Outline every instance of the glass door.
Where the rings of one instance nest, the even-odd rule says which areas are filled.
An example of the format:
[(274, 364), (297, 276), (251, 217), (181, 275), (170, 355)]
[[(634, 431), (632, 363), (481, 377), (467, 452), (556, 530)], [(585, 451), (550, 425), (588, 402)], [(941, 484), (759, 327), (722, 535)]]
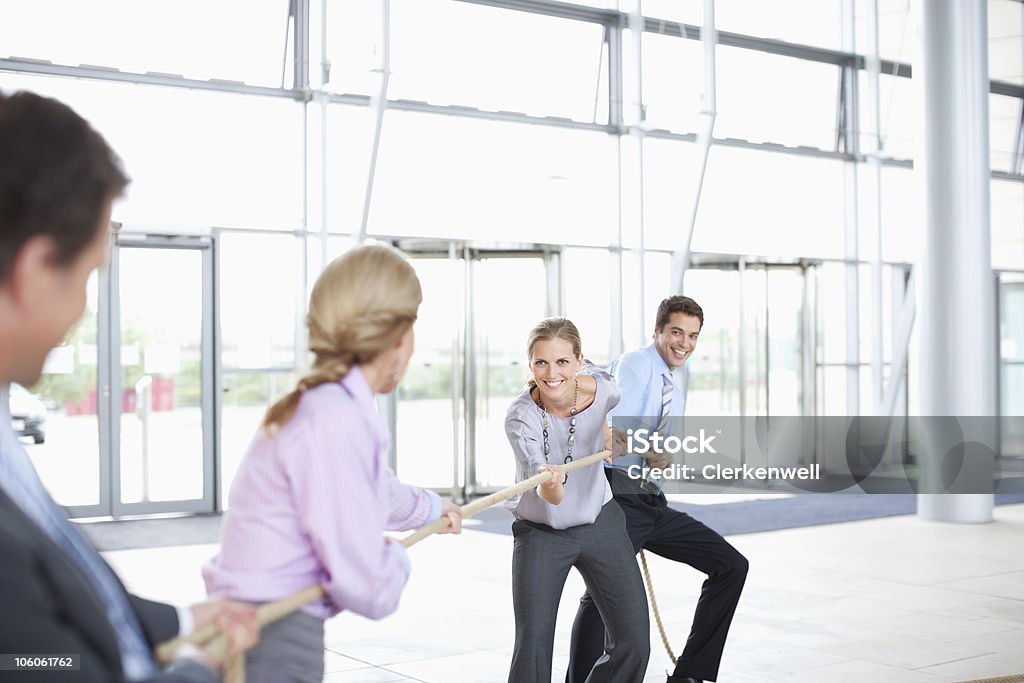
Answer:
[(454, 247), (450, 255), (446, 249), (435, 254), (413, 253), (411, 261), (419, 278), (423, 294), (423, 300), (415, 327), (415, 351), (395, 396), (393, 439), (393, 462), (396, 472), (403, 482), (445, 491), (460, 489), (462, 413), (461, 403), (465, 275), (463, 260), (455, 254)]
[(686, 272), (684, 291), (701, 305), (705, 312), (705, 322), (696, 356), (687, 364), (686, 412), (691, 415), (796, 416), (812, 413), (806, 406), (813, 406), (813, 382), (806, 381), (809, 354), (813, 349), (813, 310), (813, 265), (781, 264), (746, 261), (740, 258), (697, 263)]
[(164, 512), (212, 511), (214, 503), (213, 315), (212, 306), (212, 241), (208, 238), (159, 238), (125, 235), (118, 237), (110, 267), (110, 356), (111, 378), (107, 399), (110, 413), (112, 515)]
[(529, 330), (540, 320), (560, 309), (560, 285), (558, 253), (536, 249), (490, 249), (459, 242), (415, 241), (397, 245), (407, 253), (420, 279), (424, 297), (416, 327), (416, 350), (394, 400), (394, 463), (397, 474), (407, 483), (438, 489), (459, 499), (512, 484), (514, 473), (513, 462), (504, 432), (504, 416), (508, 405), (525, 385), (528, 370), (524, 351)]
[(467, 495), (498, 489), (514, 483), (514, 466), (504, 427), (504, 419), (508, 406), (523, 389), (530, 374), (526, 353), (527, 336), (530, 330), (548, 314), (551, 283), (548, 278), (549, 265), (554, 257), (534, 252), (515, 254), (491, 254), (476, 252), (472, 261), (472, 322), (467, 367), (473, 373), (466, 382), (469, 389), (466, 399), (468, 419)]

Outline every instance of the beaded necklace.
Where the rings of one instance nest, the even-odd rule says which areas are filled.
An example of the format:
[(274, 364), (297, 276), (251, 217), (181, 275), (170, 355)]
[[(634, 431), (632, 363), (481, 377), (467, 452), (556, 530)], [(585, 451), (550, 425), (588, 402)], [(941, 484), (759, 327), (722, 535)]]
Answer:
[[(563, 460), (563, 464), (567, 464), (573, 461), (573, 453), (575, 438), (575, 429), (577, 422), (578, 379), (575, 379), (573, 405), (570, 411), (569, 433), (567, 441), (567, 454)], [(538, 387), (537, 399), (536, 403), (542, 414), (543, 438), (543, 450), (545, 457), (550, 454), (549, 434), (550, 424), (549, 419), (549, 415), (541, 399), (540, 388)], [(568, 475), (564, 474), (563, 485), (567, 482)]]

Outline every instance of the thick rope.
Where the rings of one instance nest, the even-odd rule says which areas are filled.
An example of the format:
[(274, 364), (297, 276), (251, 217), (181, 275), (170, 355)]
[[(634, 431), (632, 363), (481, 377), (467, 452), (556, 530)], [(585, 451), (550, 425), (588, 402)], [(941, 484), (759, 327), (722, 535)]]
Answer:
[(233, 683), (244, 683), (245, 679), (245, 655), (233, 657), (224, 664), (224, 680)]
[(645, 553), (642, 548), (639, 554), (649, 600), (663, 644), (673, 666), (676, 664), (676, 659), (669, 642), (657, 605)]
[(991, 678), (979, 679), (973, 679), (969, 681), (963, 681), (960, 683), (1024, 683), (1024, 673), (1020, 674), (1010, 675)]
[[(530, 490), (541, 484), (546, 483), (553, 475), (549, 472), (543, 472), (527, 479), (513, 486), (501, 490), (495, 493), (479, 499), (461, 508), (463, 518), (470, 517), (498, 503)], [(407, 548), (435, 533), (438, 533), (448, 528), (450, 521), (445, 515), (439, 519), (422, 527), (400, 541)], [(562, 466), (564, 471), (568, 472), (595, 464), (611, 456), (611, 451), (605, 450), (571, 462)]]
[[(212, 622), (184, 637), (177, 637), (158, 646), (155, 651), (159, 662), (168, 663), (182, 644), (189, 643), (203, 647), (211, 661), (218, 663), (224, 660), (229, 642), (226, 636), (220, 634)], [(282, 618), (325, 595), (321, 586), (311, 586), (293, 595), (278, 601), (264, 604), (257, 609), (257, 623), (261, 628)], [(461, 507), (462, 517), (468, 518), (491, 506), (525, 492), (547, 481), (553, 476), (551, 472), (544, 472)], [(435, 533), (443, 532), (452, 523), (446, 515), (437, 520), (421, 527), (398, 542), (407, 548)], [(595, 464), (611, 456), (611, 451), (604, 450), (563, 465), (563, 471), (568, 472)], [(244, 665), (234, 661), (225, 666), (225, 683), (244, 683)], [(244, 659), (244, 655), (239, 655), (235, 659)]]

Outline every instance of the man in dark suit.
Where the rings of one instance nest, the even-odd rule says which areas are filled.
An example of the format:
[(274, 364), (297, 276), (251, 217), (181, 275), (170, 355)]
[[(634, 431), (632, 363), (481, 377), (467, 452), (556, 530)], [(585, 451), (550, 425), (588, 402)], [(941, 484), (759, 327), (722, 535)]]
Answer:
[[(213, 620), (230, 637), (230, 655), (252, 646), (258, 637), (253, 608), (233, 602), (215, 601), (182, 609), (130, 596), (111, 569), (47, 494), (13, 431), (5, 400), (0, 401), (0, 654), (0, 681), (54, 681), (187, 683), (216, 681), (213, 666), (199, 650), (185, 646), (168, 668), (158, 667), (153, 658), (153, 645)], [(111, 207), (128, 182), (119, 162), (102, 137), (68, 107), (56, 101), (25, 92), (8, 95), (0, 92), (0, 397), (12, 381), (29, 387), (39, 379), (45, 357), (83, 313), (88, 276), (106, 263)], [(11, 670), (11, 655), (79, 655), (78, 671)]]

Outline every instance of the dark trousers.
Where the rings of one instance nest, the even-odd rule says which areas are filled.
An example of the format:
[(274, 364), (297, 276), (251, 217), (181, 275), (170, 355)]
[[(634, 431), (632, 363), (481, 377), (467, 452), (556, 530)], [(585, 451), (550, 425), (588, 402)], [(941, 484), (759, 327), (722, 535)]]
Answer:
[[(620, 470), (608, 469), (607, 474), (615, 499), (625, 514), (628, 533), (635, 552), (644, 549), (671, 560), (687, 564), (707, 575), (695, 611), (691, 630), (684, 649), (677, 661), (674, 675), (712, 681), (716, 679), (728, 631), (743, 588), (748, 568), (748, 561), (719, 534), (686, 514), (669, 508), (663, 494), (652, 495), (640, 492), (637, 483)], [(606, 628), (589, 592), (584, 592), (573, 627), (567, 683), (582, 683), (603, 651)]]
[(603, 627), (596, 655), (579, 681), (589, 683), (640, 683), (644, 678), (650, 652), (648, 611), (641, 576), (625, 530), (623, 515), (618, 505), (609, 500), (593, 523), (560, 530), (524, 520), (515, 521), (512, 528), (514, 539), (512, 583), (515, 618), (515, 646), (508, 681), (512, 683), (535, 683), (551, 680), (556, 615), (566, 576), (574, 565), (579, 571), (589, 592), (594, 594), (595, 612), (605, 616), (609, 625), (607, 643)]

